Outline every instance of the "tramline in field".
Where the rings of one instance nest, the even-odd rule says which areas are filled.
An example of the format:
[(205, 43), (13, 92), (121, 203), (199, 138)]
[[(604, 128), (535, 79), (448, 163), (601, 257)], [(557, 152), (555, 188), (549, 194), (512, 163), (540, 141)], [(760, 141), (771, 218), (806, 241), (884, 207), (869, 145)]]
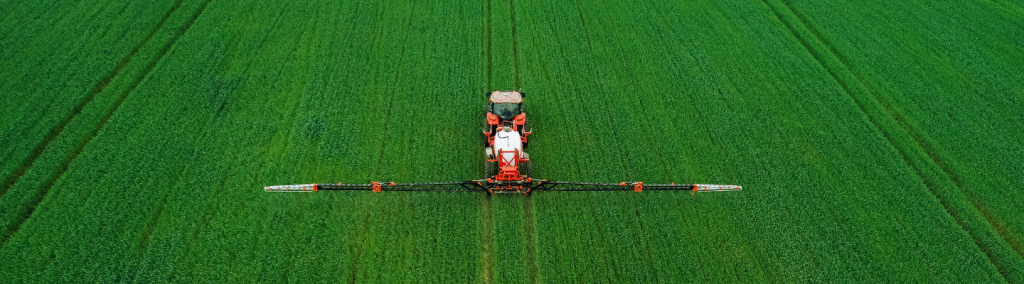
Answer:
[(532, 178), (532, 161), (525, 150), (532, 131), (527, 121), (523, 100), (525, 95), (518, 91), (495, 91), (488, 94), (489, 98), (483, 131), (485, 138), (486, 159), (484, 163), (484, 179), (455, 182), (412, 183), (374, 182), (366, 184), (308, 184), (268, 186), (263, 188), (267, 192), (314, 192), (322, 190), (370, 190), (374, 192), (391, 191), (485, 191), (491, 194), (508, 193), (528, 194), (533, 191), (607, 191), (630, 190), (641, 192), (645, 190), (685, 190), (695, 192), (740, 191), (743, 186), (733, 185), (699, 184), (646, 184), (642, 182), (594, 183), (555, 181)]

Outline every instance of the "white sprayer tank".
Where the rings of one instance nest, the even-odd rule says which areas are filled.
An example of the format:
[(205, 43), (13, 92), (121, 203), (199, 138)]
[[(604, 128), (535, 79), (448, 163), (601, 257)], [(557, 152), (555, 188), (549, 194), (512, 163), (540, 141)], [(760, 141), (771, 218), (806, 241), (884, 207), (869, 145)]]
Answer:
[[(514, 153), (521, 153), (522, 149), (522, 141), (519, 133), (515, 131), (504, 131), (504, 129), (496, 133), (494, 141), (494, 148), (495, 146), (494, 154), (497, 155), (503, 151), (513, 151), (515, 152), (502, 153), (499, 159), (501, 161), (513, 161), (515, 155)], [(518, 165), (518, 161), (514, 161), (514, 165)]]

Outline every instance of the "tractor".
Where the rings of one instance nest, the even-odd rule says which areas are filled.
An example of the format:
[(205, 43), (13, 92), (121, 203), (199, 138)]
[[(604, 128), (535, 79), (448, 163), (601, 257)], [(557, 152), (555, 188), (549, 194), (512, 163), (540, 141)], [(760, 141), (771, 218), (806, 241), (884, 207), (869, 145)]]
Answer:
[(509, 191), (522, 192), (526, 190), (525, 186), (532, 182), (532, 164), (529, 156), (525, 151), (528, 141), (528, 137), (532, 132), (529, 128), (524, 108), (523, 95), (520, 91), (495, 91), (488, 94), (488, 101), (483, 132), (486, 145), (485, 149), (486, 157), (484, 164), (484, 174), (497, 192), (502, 193)]

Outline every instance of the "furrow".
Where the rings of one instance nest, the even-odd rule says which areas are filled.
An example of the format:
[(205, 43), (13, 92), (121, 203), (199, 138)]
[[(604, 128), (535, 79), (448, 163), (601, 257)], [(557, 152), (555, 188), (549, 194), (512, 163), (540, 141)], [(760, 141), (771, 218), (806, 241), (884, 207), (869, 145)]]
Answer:
[(151, 238), (155, 230), (157, 224), (165, 209), (167, 205), (167, 199), (165, 195), (160, 204), (155, 212), (152, 216), (147, 222), (141, 239), (138, 244), (136, 248), (136, 252), (140, 255), (147, 249)]
[[(912, 137), (917, 147), (921, 148), (928, 156), (931, 161), (941, 169), (943, 173), (951, 179), (958, 187), (962, 187), (958, 177), (951, 171), (943, 160), (937, 155), (935, 151), (921, 134), (894, 108), (893, 104), (882, 96), (876, 95), (878, 92), (871, 87), (861, 75), (853, 71), (849, 67), (849, 60), (840, 53), (836, 52), (830, 42), (816, 29), (812, 26), (807, 18), (796, 10), (791, 7), (787, 0), (780, 0), (785, 8), (800, 21), (801, 26), (812, 33), (814, 40), (821, 42), (826, 49), (823, 53), (827, 56), (836, 58), (839, 63), (840, 72), (848, 73), (854, 76), (855, 80), (854, 83), (861, 87), (868, 96), (875, 100), (884, 108), (885, 114), (889, 115), (905, 131)], [(830, 73), (835, 80), (841, 84), (846, 92), (852, 96), (852, 93), (848, 84), (839, 78), (832, 69), (823, 63), (822, 56), (816, 53), (815, 57)], [(812, 50), (805, 40), (801, 38), (801, 41), (808, 50)], [(862, 103), (861, 107), (863, 112), (867, 115)], [(795, 28), (787, 24), (791, 31)]]
[(489, 33), (490, 27), (488, 22), (489, 8), (488, 4), (481, 4), (480, 8), (480, 12), (483, 16), (480, 23), (481, 29), (480, 33), (481, 41), (480, 40), (481, 48), (480, 47), (481, 58), (482, 74), (487, 77), (483, 92), (490, 92), (490, 65), (489, 42), (490, 38)]
[[(185, 246), (187, 252), (191, 253), (201, 233), (207, 230), (210, 222), (216, 212), (216, 207), (212, 206), (208, 206), (202, 216), (201, 221), (197, 229), (193, 231), (191, 237)], [(210, 199), (213, 200), (217, 200), (226, 190), (227, 186), (227, 182), (230, 176), (229, 174), (224, 174)], [(227, 171), (225, 173), (231, 172), (237, 164), (238, 159), (238, 155), (233, 155)]]
[(521, 88), (519, 69), (518, 44), (517, 36), (516, 19), (516, 12), (515, 7), (514, 0), (510, 0), (511, 30), (512, 40), (513, 54), (513, 58), (515, 81), (515, 88), (517, 89)]
[[(815, 39), (822, 43), (827, 48), (826, 52), (838, 60), (843, 71), (853, 75), (857, 84), (864, 89), (869, 98), (873, 100), (883, 108), (884, 114), (890, 116), (895, 123), (913, 139), (912, 147), (916, 147), (926, 154), (930, 164), (936, 166), (945, 178), (951, 181), (957, 191), (961, 192), (967, 197), (967, 201), (984, 217), (986, 221), (999, 235), (1020, 257), (1024, 257), (1024, 251), (1015, 238), (1003, 229), (996, 225), (1003, 223), (993, 215), (984, 213), (983, 206), (969, 191), (963, 190), (964, 186), (959, 176), (951, 170), (946, 161), (938, 155), (936, 150), (922, 132), (909, 123), (907, 119), (895, 108), (892, 102), (883, 96), (877, 95), (879, 92), (858, 73), (849, 68), (849, 60), (840, 53), (836, 52), (834, 48), (820, 32), (812, 26), (809, 20), (801, 13), (792, 7), (787, 0), (780, 0), (788, 10), (798, 19), (803, 26), (813, 34)], [(867, 115), (863, 103), (855, 99), (863, 112)], [(847, 93), (852, 95), (849, 89), (844, 85)], [(881, 128), (877, 123), (873, 122), (877, 127)], [(833, 78), (839, 79), (833, 74)], [(939, 199), (943, 198), (936, 194)]]
[[(48, 194), (57, 180), (67, 171), (71, 163), (80, 154), (87, 144), (95, 138), (103, 127), (122, 104), (127, 97), (154, 68), (157, 63), (162, 60), (168, 51), (191, 26), (212, 0), (206, 0), (187, 22), (159, 51), (145, 67), (141, 73), (133, 79), (127, 88), (122, 91), (114, 102), (94, 125), (89, 134), (84, 136), (74, 143), (75, 147), (69, 152), (57, 168), (41, 184), (40, 190), (36, 191), (26, 207), (22, 208), (14, 221), (0, 238), (0, 248), (4, 245), (8, 239), (16, 233), (24, 222), (34, 213), (36, 208)], [(89, 97), (90, 102), (97, 94), (102, 93), (113, 80), (132, 60), (134, 56), (166, 23), (172, 14), (179, 9), (182, 1), (178, 1), (170, 12), (166, 14), (156, 29), (150, 32), (142, 43), (132, 50), (129, 56), (120, 63), (113, 73), (98, 84)], [(73, 120), (67, 119), (59, 128), (60, 132)], [(72, 118), (80, 113), (85, 104), (80, 104), (81, 108), (77, 107)], [(56, 136), (46, 141), (47, 146), (56, 140)], [(37, 159), (43, 151), (35, 155)]]
[[(890, 101), (883, 96), (877, 95), (877, 91), (858, 73), (849, 68), (849, 60), (839, 53), (833, 47), (817, 29), (812, 26), (809, 20), (786, 0), (780, 0), (789, 11), (799, 19), (802, 25), (814, 35), (815, 39), (822, 43), (826, 48), (826, 52), (838, 59), (842, 71), (852, 74), (856, 80), (855, 82), (865, 89), (867, 95), (881, 105), (885, 114), (889, 115), (910, 137), (914, 143), (909, 147), (916, 147), (927, 156), (929, 164), (924, 166), (933, 166), (938, 168), (943, 179), (947, 179), (952, 182), (953, 189), (964, 194), (970, 205), (984, 218), (986, 222), (1009, 246), (1018, 256), (1024, 258), (1024, 250), (1016, 239), (1004, 229), (997, 225), (1003, 223), (993, 215), (989, 214), (982, 210), (983, 206), (970, 192), (963, 190), (964, 186), (959, 176), (951, 170), (946, 161), (938, 155), (936, 150), (927, 138), (923, 137), (922, 133), (912, 125), (908, 121), (893, 105)], [(934, 195), (948, 206), (949, 201), (936, 192), (935, 187), (930, 187)], [(861, 111), (867, 114), (862, 104), (858, 101)], [(918, 175), (924, 178), (922, 170), (918, 171)], [(906, 153), (901, 152), (906, 162)], [(847, 94), (852, 94), (847, 88)], [(890, 140), (890, 144), (896, 145)]]
[(1024, 6), (1021, 6), (1021, 5), (1011, 1), (1003, 0), (993, 0), (993, 1), (1002, 6), (1007, 10), (1019, 16), (1024, 16)]
[(481, 275), (482, 279), (481, 283), (493, 283), (494, 261), (495, 263), (494, 257), (493, 244), (494, 236), (493, 232), (494, 228), (492, 205), (492, 196), (488, 194), (484, 197), (481, 208), (482, 231), (482, 255), (481, 266), (482, 271)]
[(488, 0), (486, 8), (486, 25), (485, 27), (487, 35), (486, 46), (486, 52), (487, 64), (486, 68), (487, 72), (487, 87), (486, 92), (491, 92), (493, 87), (492, 80), (493, 56), (492, 47), (493, 31), (492, 29), (491, 2), (492, 1)]
[(357, 283), (359, 269), (359, 265), (361, 257), (366, 248), (366, 242), (367, 238), (366, 234), (369, 230), (369, 222), (370, 214), (368, 213), (364, 216), (363, 223), (363, 230), (364, 234), (360, 240), (360, 244), (358, 248), (356, 248), (357, 251), (352, 264), (350, 268), (350, 279), (349, 283)]
[(150, 41), (157, 32), (162, 29), (165, 24), (172, 14), (180, 8), (183, 0), (178, 0), (162, 17), (160, 22), (144, 37), (142, 41), (131, 49), (108, 74), (99, 80), (85, 97), (85, 98), (75, 105), (72, 109), (43, 139), (20, 164), (18, 168), (0, 184), (0, 196), (4, 195), (42, 154), (45, 150), (63, 131), (70, 122), (81, 113), (84, 108), (95, 99), (96, 95), (102, 93), (114, 78), (121, 73), (138, 51)]
[[(986, 257), (1003, 279), (1008, 280), (1015, 279), (1022, 261), (1021, 252), (1010, 245), (1012, 239), (1006, 233), (995, 229), (992, 218), (988, 218), (979, 212), (978, 204), (969, 197), (956, 175), (952, 173), (921, 133), (911, 126), (889, 102), (877, 94), (866, 81), (850, 69), (846, 60), (838, 54), (819, 32), (812, 27), (808, 19), (798, 12), (786, 0), (779, 0), (781, 4), (775, 5), (768, 0), (763, 0), (779, 20), (841, 87), (867, 119), (896, 151), (904, 161), (922, 181), (924, 186), (939, 202), (945, 211), (972, 240), (978, 248)], [(1016, 253), (1013, 257), (1009, 257), (1002, 251), (1010, 251)], [(993, 243), (986, 239), (999, 238)], [(791, 21), (787, 14), (797, 19)], [(923, 161), (913, 157), (925, 158)]]
[[(539, 269), (537, 263), (537, 248), (536, 244), (537, 240), (536, 235), (532, 196), (523, 196), (523, 226), (526, 254), (526, 270), (528, 277), (529, 283), (539, 283)], [(522, 87), (520, 73), (519, 47), (517, 31), (516, 5), (514, 0), (509, 0), (512, 43), (514, 78), (515, 89), (519, 90)]]
[[(603, 230), (600, 222), (601, 218), (598, 214), (596, 207), (598, 206), (597, 197), (591, 194), (588, 194), (589, 198), (588, 202), (589, 206), (590, 216), (594, 222), (594, 228), (596, 231), (597, 239), (597, 243), (601, 245), (600, 254), (604, 261), (610, 265), (612, 269), (612, 274), (606, 274), (607, 282), (616, 282), (612, 279), (610, 277), (614, 276), (615, 279), (621, 279), (621, 275), (617, 263), (613, 261), (614, 257), (609, 254), (608, 249), (605, 244), (608, 244), (605, 230)], [(579, 271), (584, 273), (587, 271)]]
[[(382, 172), (382, 165), (388, 144), (388, 143), (391, 138), (390, 131), (391, 119), (394, 106), (394, 98), (398, 95), (397, 92), (401, 77), (401, 73), (403, 66), (402, 64), (405, 59), (405, 54), (407, 47), (407, 42), (409, 33), (406, 34), (402, 41), (403, 43), (398, 62), (394, 79), (394, 83), (390, 95), (388, 111), (384, 123), (384, 132), (386, 136), (383, 141), (376, 170), (375, 177), (380, 177)], [(415, 1), (412, 5), (414, 8), (409, 14), (408, 27), (411, 31), (412, 27), (412, 15), (415, 10)]]
[(589, 33), (586, 27), (585, 20), (580, 5), (577, 1), (572, 2), (575, 4), (581, 24), (582, 27), (587, 41), (588, 47), (591, 51), (593, 51), (592, 42), (590, 38)]
[[(384, 131), (387, 136), (383, 139), (383, 143), (380, 152), (378, 162), (376, 168), (375, 177), (380, 177), (382, 170), (382, 166), (389, 140), (391, 136), (388, 133), (390, 123), (394, 104), (394, 98), (396, 94), (392, 93), (389, 102), (388, 112), (384, 121), (385, 123), (385, 131)], [(398, 73), (400, 72), (396, 72), (396, 80), (397, 82)], [(404, 53), (404, 47), (403, 49), (403, 55)]]
[(534, 214), (532, 198), (531, 196), (524, 196), (524, 228), (526, 244), (527, 271), (529, 278), (529, 283), (539, 283), (539, 269), (537, 265), (537, 249), (536, 245), (537, 240), (536, 235)]
[[(494, 226), (492, 196), (488, 194), (483, 199), (481, 206), (482, 237), (481, 244), (481, 283), (485, 283), (489, 284), (494, 282), (494, 265), (495, 261), (494, 252)], [(493, 92), (492, 79), (492, 69), (493, 63), (492, 40), (493, 36), (492, 27), (492, 16), (491, 1), (489, 0), (482, 7), (483, 16), (482, 33), (482, 43), (484, 46), (481, 51), (484, 57), (484, 72), (486, 79), (485, 93)]]

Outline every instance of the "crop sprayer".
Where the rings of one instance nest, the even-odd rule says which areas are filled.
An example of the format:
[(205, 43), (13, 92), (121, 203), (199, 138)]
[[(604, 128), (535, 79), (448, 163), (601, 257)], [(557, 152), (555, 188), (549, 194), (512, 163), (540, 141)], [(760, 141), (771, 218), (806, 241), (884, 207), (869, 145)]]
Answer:
[(553, 181), (532, 178), (532, 163), (529, 155), (524, 151), (533, 130), (529, 126), (523, 104), (524, 94), (518, 91), (495, 91), (488, 94), (489, 98), (483, 130), (486, 156), (483, 179), (454, 182), (410, 183), (372, 182), (365, 184), (315, 184), (281, 185), (264, 187), (265, 192), (314, 192), (326, 190), (369, 190), (374, 192), (391, 191), (485, 191), (492, 195), (504, 193), (518, 193), (527, 195), (533, 191), (614, 191), (631, 190), (635, 192), (641, 192), (645, 190), (680, 190), (698, 192), (741, 191), (743, 186), (733, 185), (699, 184), (646, 184), (642, 182), (598, 183)]

